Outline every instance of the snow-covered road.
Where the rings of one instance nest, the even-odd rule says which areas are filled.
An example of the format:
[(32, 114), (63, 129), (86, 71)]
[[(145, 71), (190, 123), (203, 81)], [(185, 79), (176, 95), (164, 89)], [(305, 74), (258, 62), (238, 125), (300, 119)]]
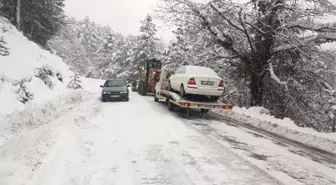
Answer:
[[(57, 119), (49, 123), (22, 133), (7, 140), (0, 148), (0, 185), (112, 185), (170, 184), (179, 185), (188, 184), (192, 185), (253, 184), (259, 185), (282, 184), (313, 184), (317, 182), (321, 185), (335, 183), (335, 177), (331, 177), (335, 172), (334, 166), (313, 161), (303, 156), (285, 150), (287, 146), (276, 145), (270, 148), (272, 144), (268, 139), (230, 125), (223, 125), (220, 121), (212, 120), (184, 119), (169, 111), (162, 105), (155, 103), (151, 97), (142, 97), (135, 93), (131, 93), (130, 102), (121, 102), (101, 103), (98, 98), (99, 94), (95, 94), (79, 105), (72, 108)], [(243, 150), (237, 149), (232, 143), (242, 143), (244, 138), (252, 142)], [(255, 156), (248, 155), (248, 151), (253, 151)], [(297, 179), (289, 176), (288, 171), (292, 173)], [(281, 170), (285, 165), (287, 172)], [(211, 132), (215, 130), (216, 136)], [(292, 161), (296, 161), (292, 166)]]

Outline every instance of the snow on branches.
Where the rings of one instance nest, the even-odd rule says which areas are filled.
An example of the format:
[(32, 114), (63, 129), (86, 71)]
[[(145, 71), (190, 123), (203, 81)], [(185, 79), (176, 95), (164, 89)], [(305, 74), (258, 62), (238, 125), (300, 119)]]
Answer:
[[(182, 59), (198, 65), (210, 65), (235, 83), (232, 88), (239, 88), (231, 92), (243, 93), (243, 96), (237, 95), (232, 97), (248, 97), (250, 106), (264, 106), (275, 115), (279, 117), (289, 116), (301, 124), (320, 129), (325, 129), (330, 125), (324, 112), (326, 101), (331, 98), (329, 93), (325, 92), (323, 82), (327, 81), (330, 84), (336, 84), (334, 81), (336, 74), (329, 72), (318, 63), (322, 60), (332, 66), (336, 66), (336, 57), (320, 50), (321, 45), (332, 42), (336, 43), (336, 21), (328, 23), (319, 21), (326, 15), (335, 15), (336, 7), (328, 0), (317, 1), (313, 0), (304, 1), (300, 0), (280, 0), (258, 1), (252, 0), (241, 3), (225, 0), (211, 0), (204, 2), (189, 0), (161, 0), (156, 12), (161, 19), (183, 30), (183, 34), (178, 35), (167, 52), (167, 60), (176, 60), (173, 55), (179, 55)], [(232, 101), (240, 104), (246, 100), (237, 99)], [(309, 113), (314, 109), (315, 113)], [(244, 93), (249, 92), (248, 96)], [(191, 48), (186, 47), (188, 44)]]

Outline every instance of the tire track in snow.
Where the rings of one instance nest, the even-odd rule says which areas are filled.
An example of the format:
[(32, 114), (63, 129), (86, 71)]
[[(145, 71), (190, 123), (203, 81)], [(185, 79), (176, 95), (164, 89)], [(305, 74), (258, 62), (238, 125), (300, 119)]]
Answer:
[[(55, 162), (55, 159), (64, 158), (72, 154), (71, 146), (74, 137), (72, 133), (72, 126), (83, 117), (89, 117), (95, 115), (99, 109), (99, 105), (96, 99), (89, 98), (60, 117), (51, 122), (28, 131), (22, 133), (18, 136), (13, 138), (6, 143), (2, 149), (13, 156), (22, 156), (15, 158), (0, 158), (0, 164), (3, 162), (8, 164), (12, 168), (6, 168), (5, 171), (12, 174), (12, 177), (0, 177), (0, 185), (14, 185), (18, 184), (27, 185), (46, 184), (42, 183), (47, 175), (56, 182), (60, 179), (57, 173), (62, 168), (66, 168), (66, 163), (60, 164), (55, 164), (60, 161)], [(18, 145), (14, 145), (11, 149), (6, 146), (13, 146), (10, 142), (17, 142)], [(35, 163), (25, 163), (31, 161)], [(62, 152), (66, 149), (67, 153)], [(59, 167), (58, 169), (53, 167)]]
[[(140, 97), (142, 101), (142, 105), (147, 104), (142, 108), (151, 113), (151, 108), (157, 113), (151, 116), (153, 120), (157, 120), (156, 124), (160, 125), (159, 128), (164, 125), (163, 132), (171, 133), (173, 138), (166, 142), (177, 141), (180, 143), (177, 151), (173, 152), (168, 156), (170, 150), (163, 150), (164, 157), (171, 156), (173, 162), (177, 164), (177, 168), (185, 171), (195, 184), (237, 184), (241, 183), (256, 184), (254, 183), (262, 184), (262, 182), (269, 182), (265, 184), (282, 184), (270, 176), (264, 175), (263, 171), (252, 165), (248, 162), (236, 156), (235, 154), (212, 139), (185, 124), (185, 121), (175, 114), (166, 110), (166, 107), (160, 107), (159, 104), (153, 102), (152, 97), (146, 97), (144, 98)], [(184, 156), (180, 157), (184, 152)], [(189, 160), (189, 163), (184, 163)]]
[[(308, 168), (304, 166), (299, 166), (305, 163), (298, 164), (297, 161), (308, 161), (305, 159), (299, 157), (303, 156), (295, 156), (295, 154), (292, 154), (285, 149), (290, 146), (285, 146), (282, 153), (277, 153), (263, 149), (259, 149), (255, 146), (251, 145), (253, 142), (250, 140), (240, 140), (244, 137), (238, 137), (233, 134), (238, 132), (232, 132), (230, 135), (229, 131), (222, 130), (216, 129), (217, 125), (221, 128), (220, 123), (212, 120), (186, 120), (192, 127), (217, 140), (229, 147), (230, 147), (238, 153), (244, 158), (246, 158), (259, 166), (266, 171), (273, 171), (275, 177), (278, 176), (279, 180), (285, 180), (281, 178), (286, 175), (290, 182), (294, 183), (309, 184), (313, 185), (317, 183), (323, 185), (335, 184), (335, 177), (331, 168), (329, 172), (330, 173), (326, 173), (328, 169), (324, 167), (324, 171), (316, 169), (319, 164), (313, 161), (307, 163), (314, 163), (316, 164), (310, 167), (314, 168)], [(253, 133), (248, 132), (245, 130), (240, 131), (252, 135), (260, 140), (269, 140), (265, 137), (260, 137), (259, 133), (257, 136)], [(229, 124), (225, 128), (231, 128), (230, 132), (238, 128)], [(269, 143), (273, 144), (272, 139)], [(284, 173), (281, 175), (277, 172)], [(298, 158), (295, 161), (294, 158)], [(278, 148), (281, 147), (277, 145)], [(249, 141), (251, 142), (249, 145)]]
[[(247, 144), (251, 141), (245, 140), (241, 140), (234, 136), (233, 133), (221, 132), (219, 133), (216, 129), (209, 125), (214, 121), (212, 117), (209, 118), (208, 116), (203, 119), (197, 114), (193, 114), (193, 111), (188, 119), (182, 118), (180, 114), (172, 113), (167, 111), (167, 114), (172, 114), (184, 121), (189, 126), (206, 136), (208, 136), (214, 140), (224, 144), (224, 147), (232, 148), (235, 153), (239, 153), (242, 157), (255, 164), (263, 171), (283, 182), (287, 184), (333, 184), (335, 183), (335, 177), (330, 173), (334, 174), (333, 165), (321, 162), (321, 164), (315, 163), (318, 166), (322, 164), (324, 166), (323, 170), (317, 170), (312, 166), (312, 168), (299, 164), (295, 160), (289, 159), (289, 161), (293, 162), (292, 164), (285, 161), (281, 161), (280, 158), (286, 159), (286, 156), (276, 155), (270, 150), (270, 152), (257, 150), (253, 145)], [(301, 150), (291, 146), (291, 145), (284, 144), (281, 146), (289, 149), (292, 148), (293, 150), (289, 151), (283, 150), (289, 156), (294, 155), (298, 155), (296, 151)], [(269, 138), (250, 130), (248, 133), (256, 138), (268, 140)], [(238, 129), (242, 129), (236, 125), (229, 122), (222, 123)], [(145, 98), (155, 106), (160, 106), (148, 97)], [(306, 161), (309, 163), (313, 160), (307, 157)], [(161, 109), (166, 109), (165, 105), (161, 105)], [(271, 142), (276, 143), (277, 140), (270, 139)], [(240, 131), (247, 132), (246, 128)], [(326, 173), (327, 168), (331, 169)], [(277, 144), (275, 145), (279, 146), (281, 145)], [(301, 155), (298, 159), (300, 160)]]

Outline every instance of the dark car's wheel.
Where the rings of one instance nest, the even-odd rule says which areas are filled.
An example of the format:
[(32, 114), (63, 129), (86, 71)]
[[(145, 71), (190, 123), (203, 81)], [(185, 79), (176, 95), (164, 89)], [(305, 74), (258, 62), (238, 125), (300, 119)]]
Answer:
[(104, 97), (101, 98), (102, 102), (106, 102), (106, 97), (102, 96)]
[(125, 101), (129, 101), (129, 97), (128, 96), (125, 100)]

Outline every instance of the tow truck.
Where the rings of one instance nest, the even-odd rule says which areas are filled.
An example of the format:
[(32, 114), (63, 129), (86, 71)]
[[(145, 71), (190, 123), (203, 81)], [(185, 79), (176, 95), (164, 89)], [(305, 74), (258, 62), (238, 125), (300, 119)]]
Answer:
[(144, 68), (141, 72), (140, 70), (140, 77), (137, 90), (140, 95), (145, 96), (148, 94), (146, 93), (154, 93), (155, 89), (155, 82), (156, 82), (160, 72), (161, 66), (161, 61), (156, 59), (148, 59), (150, 60), (146, 60)]
[(173, 67), (162, 67), (161, 72), (156, 84), (154, 93), (154, 102), (158, 102), (162, 100), (166, 102), (167, 106), (170, 111), (175, 111), (183, 109), (186, 110), (187, 117), (192, 109), (199, 110), (203, 117), (209, 110), (218, 109), (232, 110), (232, 105), (224, 103), (219, 100), (213, 102), (210, 97), (198, 95), (192, 95), (188, 97), (180, 97), (179, 93), (175, 92), (170, 88), (169, 83), (169, 77), (174, 74), (175, 68)]

